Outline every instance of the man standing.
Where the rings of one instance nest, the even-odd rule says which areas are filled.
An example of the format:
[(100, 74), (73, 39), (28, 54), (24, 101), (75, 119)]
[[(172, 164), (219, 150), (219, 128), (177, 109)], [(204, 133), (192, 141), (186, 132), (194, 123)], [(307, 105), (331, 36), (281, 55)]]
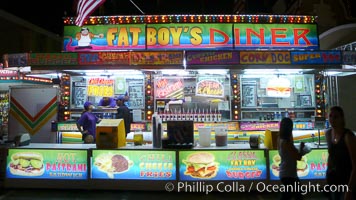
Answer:
[(121, 95), (117, 98), (117, 102), (116, 102), (118, 107), (117, 112), (117, 118), (119, 119), (123, 119), (124, 121), (126, 135), (126, 137), (129, 132), (130, 134), (131, 118), (130, 111), (128, 107), (125, 104), (125, 96)]

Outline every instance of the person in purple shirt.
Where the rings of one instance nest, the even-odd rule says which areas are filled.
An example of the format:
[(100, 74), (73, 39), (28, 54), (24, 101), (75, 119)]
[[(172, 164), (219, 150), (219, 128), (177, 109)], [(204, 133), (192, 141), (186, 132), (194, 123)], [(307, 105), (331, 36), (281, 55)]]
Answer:
[(90, 102), (85, 102), (84, 107), (85, 111), (83, 112), (81, 116), (77, 122), (77, 126), (78, 130), (83, 134), (82, 138), (85, 144), (86, 143), (92, 143), (95, 141), (96, 129), (96, 123), (97, 123), (101, 120), (93, 114), (92, 111), (94, 107), (92, 103)]
[(114, 108), (116, 107), (116, 100), (114, 98), (110, 97), (104, 97), (99, 101), (98, 105), (99, 107)]

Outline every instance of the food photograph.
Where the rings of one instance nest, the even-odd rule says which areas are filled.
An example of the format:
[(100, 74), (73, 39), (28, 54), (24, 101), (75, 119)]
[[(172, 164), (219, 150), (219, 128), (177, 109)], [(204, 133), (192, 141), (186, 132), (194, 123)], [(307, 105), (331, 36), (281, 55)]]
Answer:
[[(297, 174), (300, 179), (310, 180), (315, 179), (324, 179), (325, 177), (327, 165), (327, 152), (318, 149), (314, 149), (314, 150), (307, 154), (303, 156), (302, 157), (300, 161), (297, 161)], [(273, 150), (269, 152), (270, 164), (270, 179), (273, 180), (279, 180), (279, 174), (281, 159), (280, 155), (279, 155), (277, 150)]]

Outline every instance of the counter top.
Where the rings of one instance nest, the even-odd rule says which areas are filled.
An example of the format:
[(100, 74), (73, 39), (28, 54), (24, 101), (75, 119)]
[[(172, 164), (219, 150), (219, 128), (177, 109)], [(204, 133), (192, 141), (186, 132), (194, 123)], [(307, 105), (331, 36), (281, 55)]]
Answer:
[[(17, 147), (15, 148), (35, 148), (52, 149), (87, 149), (96, 148), (96, 144), (65, 144), (47, 143), (30, 143), (30, 145)], [(14, 148), (16, 147), (11, 147)]]
[[(42, 143), (31, 143), (30, 145), (18, 147), (16, 148), (32, 148), (51, 149), (96, 149), (96, 144), (62, 144)], [(183, 149), (186, 150), (215, 150), (234, 149), (251, 149), (249, 144), (246, 143), (242, 144), (228, 144), (228, 146), (219, 147), (215, 146), (215, 142), (209, 147), (202, 147), (198, 145), (194, 147), (191, 149)], [(130, 142), (129, 141), (125, 147), (117, 148), (120, 149), (128, 149), (132, 150), (137, 149), (144, 149), (161, 150), (161, 148), (153, 148), (153, 144), (145, 144), (137, 146), (135, 146)], [(260, 148), (257, 149), (265, 149), (264, 145), (260, 145)], [(174, 149), (163, 149), (166, 150), (176, 150)]]
[[(51, 149), (97, 149), (96, 144), (65, 144), (45, 143), (30, 143), (32, 144), (25, 146), (17, 147), (15, 148), (30, 148)], [(260, 150), (258, 149), (264, 150), (266, 149), (264, 145), (262, 144), (261, 143), (259, 148), (250, 148), (250, 145), (247, 143), (228, 144), (228, 146), (218, 147), (213, 142), (210, 147), (203, 147), (199, 146), (199, 144), (194, 147), (191, 149), (163, 149), (166, 150), (222, 150), (226, 149), (229, 150), (233, 149), (242, 150)], [(153, 148), (153, 145), (148, 143), (138, 146), (134, 146), (132, 142), (128, 142), (126, 146), (117, 149), (128, 149), (130, 150), (139, 149), (139, 150), (144, 149), (149, 150), (147, 149), (154, 150), (161, 150), (161, 148)], [(307, 143), (306, 145), (313, 149), (323, 149), (327, 148), (327, 146), (323, 144), (324, 145), (319, 146), (314, 143)], [(6, 148), (14, 148), (16, 147), (11, 147), (9, 146)], [(296, 147), (300, 146), (296, 143)]]

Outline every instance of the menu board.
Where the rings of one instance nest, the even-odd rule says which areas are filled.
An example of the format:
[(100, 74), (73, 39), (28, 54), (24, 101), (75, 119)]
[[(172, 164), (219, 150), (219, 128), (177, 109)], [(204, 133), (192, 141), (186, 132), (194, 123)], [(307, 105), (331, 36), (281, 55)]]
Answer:
[[(297, 161), (297, 174), (300, 179), (325, 179), (326, 177), (327, 164), (328, 154), (327, 149), (314, 149), (309, 153), (307, 154), (302, 157), (301, 161)], [(279, 180), (279, 165), (281, 161), (281, 158), (277, 150), (270, 150), (269, 153), (269, 159), (270, 179), (273, 180)]]
[(242, 107), (255, 107), (257, 106), (257, 102), (256, 87), (255, 82), (251, 84), (243, 84), (242, 87)]
[(143, 79), (136, 79), (134, 80), (128, 80), (128, 84), (129, 84), (128, 88), (130, 100), (129, 98), (129, 108), (132, 109), (142, 109), (144, 106), (144, 97), (143, 84)]
[(83, 107), (87, 97), (87, 90), (86, 83), (84, 82), (73, 82), (72, 93), (72, 106), (76, 107), (76, 108), (80, 107), (81, 108)]
[(87, 161), (87, 150), (69, 150), (35, 149), (9, 149), (7, 158), (6, 173), (6, 178), (13, 179), (17, 178), (24, 179), (56, 179), (79, 180), (87, 179), (87, 168), (88, 170)]
[(180, 180), (254, 180), (262, 180), (267, 179), (266, 160), (264, 150), (222, 150), (220, 151), (179, 151), (179, 174)]
[(93, 150), (92, 154), (91, 165), (91, 179), (122, 179), (145, 180), (176, 180), (176, 160), (175, 151), (157, 151), (131, 150), (127, 151), (123, 150)]

